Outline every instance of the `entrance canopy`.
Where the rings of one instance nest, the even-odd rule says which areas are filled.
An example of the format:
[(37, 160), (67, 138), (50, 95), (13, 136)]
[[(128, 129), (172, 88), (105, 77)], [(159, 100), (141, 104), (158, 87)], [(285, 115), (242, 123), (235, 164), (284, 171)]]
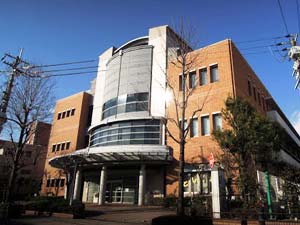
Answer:
[(148, 163), (165, 164), (170, 162), (172, 158), (170, 154), (170, 150), (167, 146), (159, 145), (117, 145), (115, 146), (102, 146), (87, 148), (75, 151), (71, 153), (58, 156), (54, 157), (49, 160), (49, 164), (54, 167), (59, 168), (64, 168), (67, 166), (72, 166), (76, 163), (91, 165), (116, 164), (128, 164), (133, 163), (137, 164), (142, 163)]

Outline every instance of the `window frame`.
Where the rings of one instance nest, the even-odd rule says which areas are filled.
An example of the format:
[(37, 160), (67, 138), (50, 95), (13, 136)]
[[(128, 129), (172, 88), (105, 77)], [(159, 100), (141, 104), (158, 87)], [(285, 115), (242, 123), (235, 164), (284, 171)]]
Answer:
[[(202, 115), (200, 116), (201, 120), (201, 136), (210, 136), (210, 130), (211, 132), (210, 125), (210, 118), (209, 114), (204, 114), (206, 115)], [(207, 118), (208, 120), (207, 124), (208, 126), (208, 133), (205, 133), (204, 130), (204, 122), (202, 121)]]
[[(219, 73), (219, 68), (218, 64), (213, 64), (209, 66), (210, 70), (210, 81), (211, 83), (215, 83), (219, 81), (220, 80)], [(218, 79), (214, 80), (213, 77), (213, 72), (211, 71), (215, 70), (216, 68), (217, 74), (216, 72), (217, 77), (216, 78)]]
[[(199, 71), (199, 85), (202, 86), (209, 84), (208, 75), (208, 71), (206, 67), (202, 67), (204, 68), (200, 68)], [(202, 82), (202, 77), (203, 77), (202, 75), (205, 70), (205, 77), (204, 75), (205, 79), (203, 79), (207, 82), (203, 83), (205, 82)]]
[[(190, 136), (191, 138), (195, 137), (199, 137), (199, 124), (198, 117), (194, 117), (190, 119), (190, 125), (191, 123), (190, 128)], [(196, 133), (194, 133), (194, 121), (196, 121), (197, 126)]]
[[(196, 70), (193, 70), (189, 72), (189, 88), (192, 89), (193, 89), (197, 87), (197, 75)], [(194, 77), (194, 79), (191, 78)]]

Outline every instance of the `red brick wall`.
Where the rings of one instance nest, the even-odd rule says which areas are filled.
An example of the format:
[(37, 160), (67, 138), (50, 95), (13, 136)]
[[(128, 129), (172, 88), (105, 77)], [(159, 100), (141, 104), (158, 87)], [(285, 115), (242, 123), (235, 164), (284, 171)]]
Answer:
[[(46, 183), (48, 178), (55, 179), (64, 179), (65, 175), (63, 171), (57, 169), (52, 167), (48, 164), (48, 160), (58, 155), (67, 154), (79, 149), (85, 148), (87, 129), (87, 124), (89, 107), (92, 103), (92, 97), (89, 93), (81, 92), (71, 96), (57, 101), (55, 110), (51, 132), (50, 140), (49, 141), (47, 158), (45, 166), (43, 183), (42, 194), (46, 194), (50, 192), (56, 195), (60, 196), (64, 196), (64, 187), (55, 188), (51, 187), (46, 187)], [(71, 142), (69, 150), (63, 150), (52, 152), (52, 145), (58, 143), (67, 142)], [(75, 109), (75, 112), (73, 116), (66, 117), (62, 119), (58, 119), (58, 113), (67, 112), (65, 111)]]

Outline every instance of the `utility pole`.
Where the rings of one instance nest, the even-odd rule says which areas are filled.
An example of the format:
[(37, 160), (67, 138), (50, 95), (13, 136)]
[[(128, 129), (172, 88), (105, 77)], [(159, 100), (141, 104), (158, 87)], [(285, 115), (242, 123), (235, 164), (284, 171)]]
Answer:
[(297, 35), (292, 36), (290, 40), (291, 47), (288, 53), (289, 58), (293, 60), (294, 61), (293, 70), (293, 77), (295, 77), (296, 81), (295, 89), (297, 89), (299, 87), (300, 81), (300, 46), (297, 46), (297, 36), (299, 35), (295, 34)]
[(4, 91), (3, 90), (3, 95), (1, 100), (0, 111), (0, 134), (7, 119), (6, 112), (14, 83), (15, 77), (24, 72), (17, 67), (22, 63), (24, 63), (21, 58), (22, 57), (23, 49), (20, 49), (19, 55), (16, 57), (6, 54), (5, 55), (3, 58), (8, 57), (15, 59), (14, 60), (12, 63), (5, 61), (2, 62), (12, 68), (8, 81), (8, 82)]

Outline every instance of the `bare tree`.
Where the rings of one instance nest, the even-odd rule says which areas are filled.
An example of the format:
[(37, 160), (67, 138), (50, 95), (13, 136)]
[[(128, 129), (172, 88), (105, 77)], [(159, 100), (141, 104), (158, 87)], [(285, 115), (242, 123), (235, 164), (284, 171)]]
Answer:
[[(19, 169), (30, 162), (25, 163), (22, 158), (24, 154), (25, 146), (36, 131), (36, 127), (35, 124), (39, 121), (44, 121), (49, 120), (54, 103), (54, 98), (53, 93), (54, 83), (48, 79), (37, 77), (34, 78), (26, 76), (20, 76), (18, 79), (11, 95), (7, 111), (8, 122), (7, 123), (7, 128), (12, 146), (9, 150), (10, 162), (10, 173), (8, 181), (8, 189), (6, 201), (10, 201), (12, 196), (12, 191), (14, 187), (16, 175)], [(32, 164), (35, 164), (39, 158), (40, 152), (37, 150), (32, 158)]]
[[(172, 99), (168, 108), (169, 110), (166, 117), (166, 132), (176, 143), (180, 145), (178, 183), (178, 196), (177, 215), (184, 215), (184, 203), (183, 205), (184, 193), (183, 185), (184, 179), (185, 155), (185, 146), (187, 137), (192, 124), (191, 120), (189, 121), (186, 120), (187, 108), (192, 109), (192, 111), (189, 117), (193, 118), (202, 110), (204, 105), (207, 100), (207, 96), (201, 100), (199, 96), (193, 95), (197, 86), (199, 85), (199, 80), (196, 76), (187, 83), (187, 75), (200, 63), (199, 53), (194, 53), (191, 46), (195, 45), (197, 39), (196, 29), (191, 26), (186, 25), (182, 20), (178, 26), (174, 26), (175, 33), (172, 33), (168, 51), (169, 61), (170, 66), (167, 73), (167, 90), (170, 94)], [(174, 76), (174, 73), (180, 74), (178, 80), (178, 76)], [(175, 127), (175, 130), (169, 127)], [(193, 97), (193, 101), (189, 101), (192, 99)]]

